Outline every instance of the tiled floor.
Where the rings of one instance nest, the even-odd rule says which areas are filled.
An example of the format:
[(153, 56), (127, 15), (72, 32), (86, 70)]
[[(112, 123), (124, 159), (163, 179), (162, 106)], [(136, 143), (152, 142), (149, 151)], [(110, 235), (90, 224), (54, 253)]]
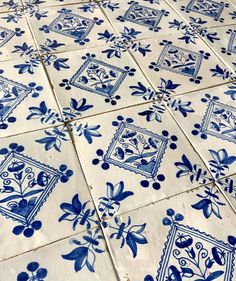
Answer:
[(236, 280), (236, 76), (236, 0), (149, 0), (129, 1), (120, 0), (104, 1), (68, 0), (0, 0), (0, 244), (0, 281), (208, 281), (232, 281)]

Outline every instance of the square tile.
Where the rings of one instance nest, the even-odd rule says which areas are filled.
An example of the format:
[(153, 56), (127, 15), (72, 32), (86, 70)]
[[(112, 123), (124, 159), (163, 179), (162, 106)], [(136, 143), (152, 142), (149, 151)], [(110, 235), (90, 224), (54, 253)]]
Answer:
[(84, 118), (80, 121), (72, 122), (71, 125), (74, 141), (87, 181), (90, 187), (95, 203), (99, 209), (101, 218), (105, 218), (111, 213), (122, 212), (126, 212), (185, 191), (192, 187), (201, 185), (211, 181), (211, 177), (198, 155), (194, 151), (192, 147), (168, 112), (165, 108), (162, 103), (156, 102), (154, 104), (150, 103), (92, 117)]
[(219, 187), (232, 206), (236, 213), (236, 175), (232, 175), (232, 176), (221, 179), (220, 180), (216, 182)]
[(36, 49), (33, 38), (27, 23), (26, 17), (22, 16), (17, 22), (12, 21), (8, 22), (4, 15), (0, 15), (0, 61), (8, 60), (13, 59), (17, 59), (23, 56), (26, 56), (27, 52), (32, 52), (36, 53)]
[(127, 39), (131, 40), (138, 39), (142, 39), (165, 34), (171, 22), (175, 20), (181, 20), (178, 14), (163, 0), (159, 1), (148, 1), (144, 0), (136, 1), (125, 1), (123, 0), (118, 3), (116, 1), (112, 1), (108, 4), (105, 2), (100, 4), (106, 15), (117, 31), (120, 35), (125, 34)]
[(235, 147), (236, 143), (235, 138), (236, 103), (232, 96), (235, 95), (235, 83), (222, 86), (178, 96), (177, 102), (172, 102), (171, 99), (168, 103), (169, 107), (176, 119), (195, 148), (204, 160), (206, 164), (215, 178), (218, 179), (227, 175), (236, 173), (236, 166)]
[[(200, 280), (214, 278), (210, 276), (218, 276), (218, 280), (233, 280), (235, 272), (235, 238), (233, 235), (235, 226), (234, 215), (233, 211), (224, 198), (216, 188), (212, 186), (205, 186), (187, 193), (180, 194), (171, 198), (119, 216), (108, 220), (105, 231), (112, 255), (121, 280), (127, 280), (164, 281), (170, 278), (179, 278), (179, 280)], [(221, 231), (218, 231), (220, 226)]]
[(105, 42), (98, 40), (99, 34), (106, 30), (113, 32), (112, 27), (106, 19), (102, 11), (97, 6), (95, 9), (89, 10), (85, 9), (83, 4), (76, 5), (65, 6), (40, 7), (40, 12), (46, 15), (38, 19), (29, 15), (28, 15), (30, 24), (39, 47), (40, 51), (44, 54), (45, 50), (43, 47), (48, 39), (59, 44), (52, 50), (47, 50), (48, 53), (60, 52), (86, 48), (102, 45)]
[[(9, 137), (1, 140), (0, 159), (0, 180), (1, 184), (0, 199), (0, 221), (3, 226), (1, 244), (3, 250), (0, 255), (0, 261), (45, 245), (97, 225), (97, 220), (96, 215), (85, 180), (67, 129), (66, 127), (59, 126), (12, 137)], [(67, 156), (69, 152), (70, 157)]]
[(207, 38), (203, 38), (210, 46), (214, 51), (224, 62), (232, 71), (236, 71), (236, 25), (231, 25), (233, 26), (225, 26), (214, 28), (209, 29), (210, 32), (216, 34), (217, 38), (220, 38), (217, 40), (207, 40)]
[[(157, 37), (139, 41), (139, 45), (147, 47), (149, 51), (147, 51), (143, 54), (132, 48), (130, 50), (135, 59), (142, 69), (154, 88), (159, 93), (161, 97), (171, 94), (179, 94), (189, 92), (206, 88), (221, 84), (235, 78), (234, 75), (201, 39), (195, 37), (194, 42), (190, 41), (185, 35), (177, 31), (178, 32), (168, 34), (168, 36), (157, 36)], [(167, 39), (171, 37), (171, 41)]]
[(66, 67), (58, 69), (51, 65), (47, 65), (47, 61), (45, 61), (47, 72), (52, 84), (63, 113), (64, 120), (75, 119), (109, 111), (119, 108), (125, 107), (151, 100), (155, 97), (155, 92), (149, 84), (131, 55), (127, 52), (122, 54), (122, 59), (113, 56), (108, 58), (106, 54), (106, 47), (98, 47), (96, 48), (88, 49), (71, 52), (56, 54), (58, 61), (65, 61)]
[[(13, 281), (17, 280), (21, 281), (25, 280), (32, 280), (30, 278), (35, 278), (33, 280), (38, 280), (42, 281), (55, 280), (61, 281), (65, 280), (75, 281), (79, 279), (86, 280), (93, 280), (97, 281), (102, 280), (113, 281), (118, 280), (117, 276), (103, 238), (101, 231), (98, 231), (90, 242), (91, 235), (85, 232), (60, 241), (30, 252), (15, 258), (0, 263), (0, 274), (2, 278), (9, 281)], [(74, 259), (69, 260), (65, 259), (66, 254), (71, 252), (73, 248), (74, 252)], [(96, 230), (92, 229), (91, 232), (94, 236)], [(80, 241), (84, 243), (83, 246), (78, 244)], [(92, 249), (92, 242), (96, 242)], [(76, 258), (78, 261), (76, 264)]]
[(228, 1), (210, 0), (166, 0), (185, 20), (189, 23), (193, 22), (200, 18), (204, 23), (202, 24), (206, 27), (212, 27), (226, 25), (234, 24), (236, 19), (235, 14), (236, 16), (236, 11), (234, 6)]
[(18, 59), (20, 60), (6, 61), (1, 63), (0, 86), (0, 123), (1, 137), (5, 137), (11, 135), (49, 127), (55, 124), (60, 124), (62, 120), (55, 98), (44, 70), (41, 62), (36, 59), (34, 60), (35, 64), (31, 60)]

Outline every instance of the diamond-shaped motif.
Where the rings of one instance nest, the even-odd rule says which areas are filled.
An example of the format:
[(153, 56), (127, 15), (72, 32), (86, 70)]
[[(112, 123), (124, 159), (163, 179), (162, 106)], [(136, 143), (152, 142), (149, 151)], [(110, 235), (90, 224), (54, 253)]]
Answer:
[(95, 23), (95, 21), (91, 19), (71, 13), (66, 12), (68, 13), (63, 13), (56, 18), (49, 26), (49, 30), (59, 33), (63, 35), (71, 37), (77, 40), (78, 41), (83, 40), (89, 33), (93, 27)]
[(186, 49), (171, 45), (166, 45), (163, 50), (157, 62), (157, 66), (164, 69), (180, 74), (192, 77), (198, 76), (197, 75), (201, 65), (202, 59), (202, 55), (200, 54)]
[(208, 280), (227, 281), (232, 280), (232, 274), (233, 270), (235, 249), (222, 241), (219, 241), (207, 234), (199, 231), (193, 228), (175, 223), (173, 224), (169, 233), (160, 265), (157, 278), (158, 281), (175, 280)]
[(10, 114), (19, 104), (30, 92), (31, 90), (27, 87), (21, 84), (0, 76), (0, 120), (1, 122), (5, 120)]
[(11, 30), (4, 27), (1, 27), (0, 25), (0, 47), (3, 47), (15, 34), (15, 32)]
[(127, 72), (122, 69), (107, 63), (95, 59), (89, 58), (85, 62), (70, 80), (70, 84), (74, 86), (103, 96), (112, 97), (115, 92), (119, 87), (126, 76)]
[(197, 13), (202, 14), (206, 16), (211, 17), (218, 20), (224, 8), (224, 3), (222, 2), (218, 2), (210, 0), (191, 0), (189, 4), (187, 5), (186, 10), (188, 11), (192, 11)]
[(232, 32), (230, 36), (229, 42), (228, 45), (228, 51), (232, 53), (236, 54), (236, 32)]
[(236, 143), (236, 108), (223, 104), (217, 101), (210, 101), (205, 115), (202, 122), (201, 131), (207, 134), (226, 140)]
[(135, 23), (140, 25), (147, 26), (150, 28), (156, 28), (158, 25), (162, 17), (164, 12), (148, 7), (143, 6), (138, 4), (133, 4), (127, 11), (124, 16), (124, 19)]
[(60, 177), (60, 173), (54, 169), (22, 154), (14, 152), (10, 152), (3, 161), (0, 166), (0, 213), (8, 218), (11, 218), (20, 222), (25, 225), (28, 225), (32, 221), (51, 192)]
[(164, 137), (160, 136), (140, 127), (130, 124), (123, 122), (121, 122), (117, 130), (105, 156), (105, 161), (124, 169), (129, 170), (147, 177), (154, 177), (156, 174), (159, 167), (167, 145), (168, 140)]

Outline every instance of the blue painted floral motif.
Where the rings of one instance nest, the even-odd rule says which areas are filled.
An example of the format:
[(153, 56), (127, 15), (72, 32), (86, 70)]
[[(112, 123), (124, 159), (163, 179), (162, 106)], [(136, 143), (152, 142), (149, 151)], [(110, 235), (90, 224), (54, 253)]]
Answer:
[(236, 54), (236, 32), (234, 31), (235, 32), (231, 32), (229, 41), (228, 46), (228, 51), (231, 53)]
[(223, 93), (230, 96), (232, 100), (236, 100), (236, 83), (231, 83), (233, 84), (228, 85), (228, 90)]
[(155, 102), (154, 102), (150, 105), (149, 106), (148, 110), (144, 110), (144, 111), (137, 113), (141, 116), (142, 116), (146, 117), (146, 121), (149, 122), (155, 121), (160, 122), (162, 122), (162, 117), (161, 115), (165, 113), (165, 108), (164, 104), (163, 104), (159, 101)]
[(158, 31), (160, 28), (158, 26), (165, 11), (163, 10), (158, 10), (148, 7), (134, 3), (135, 4), (132, 4), (123, 17), (118, 17), (119, 20), (123, 21), (127, 20), (140, 25), (149, 27), (150, 30)]
[[(163, 225), (171, 227), (164, 248), (163, 254), (160, 262), (160, 266), (158, 270), (156, 280), (160, 281), (171, 280), (181, 281), (188, 280), (208, 281), (215, 280), (233, 280), (234, 259), (235, 253), (235, 237), (231, 236), (228, 237), (228, 243), (223, 242), (216, 239), (210, 235), (188, 226), (178, 223), (183, 220), (182, 214), (175, 214), (174, 209), (167, 209), (167, 217), (163, 219)], [(153, 281), (154, 279), (151, 275), (147, 275), (144, 280), (147, 281)]]
[(201, 183), (199, 184), (204, 184), (210, 181), (211, 181), (211, 179), (209, 175), (207, 170), (202, 168), (199, 164), (192, 164), (189, 160), (185, 154), (183, 154), (182, 157), (182, 162), (175, 162), (175, 166), (177, 167), (179, 171), (176, 173), (176, 177), (179, 178), (185, 176), (189, 177), (189, 178), (191, 182), (195, 181)]
[(121, 204), (120, 202), (124, 200), (130, 196), (134, 195), (134, 193), (130, 191), (124, 191), (124, 183), (125, 182), (121, 181), (116, 184), (115, 185), (110, 182), (107, 182), (107, 195), (105, 198), (104, 196), (99, 198), (99, 204), (98, 209), (101, 214), (101, 219), (103, 220), (107, 218), (113, 217), (115, 213), (119, 211)]
[(219, 207), (226, 205), (220, 201), (220, 197), (219, 196), (220, 192), (215, 188), (213, 186), (209, 187), (210, 186), (205, 186), (204, 189), (204, 195), (200, 194), (197, 194), (198, 197), (202, 199), (196, 203), (192, 205), (192, 209), (193, 208), (197, 210), (202, 210), (204, 215), (206, 219), (210, 218), (212, 214), (216, 216), (217, 218), (222, 219), (221, 215), (220, 214), (220, 209)]
[(235, 201), (236, 197), (236, 185), (235, 181), (231, 178), (226, 177), (226, 178), (221, 179), (217, 182), (224, 191), (225, 192), (231, 196)]
[(199, 51), (199, 53), (194, 52), (187, 49), (181, 48), (177, 46), (172, 45), (170, 41), (162, 40), (164, 41), (159, 44), (164, 47), (157, 61), (150, 63), (149, 68), (155, 71), (159, 71), (160, 69), (164, 69), (170, 71), (183, 75), (190, 77), (189, 81), (199, 84), (202, 79), (202, 77), (198, 75), (199, 70), (203, 59), (209, 59), (210, 55), (209, 53), (204, 53), (203, 51)]
[[(93, 105), (87, 104), (87, 100), (84, 98), (78, 101), (76, 99), (72, 98), (71, 99), (70, 106), (68, 107), (64, 107), (63, 110), (62, 114), (66, 121), (71, 120), (75, 118), (81, 117), (82, 113), (83, 112), (88, 110), (93, 107)], [(67, 91), (71, 89), (71, 87), (68, 79), (64, 79), (63, 79), (61, 84), (60, 82), (60, 87), (65, 87)]]
[(140, 181), (140, 186), (147, 188), (151, 182), (154, 189), (160, 189), (160, 182), (165, 181), (165, 176), (161, 174), (156, 175), (162, 159), (168, 144), (170, 149), (176, 150), (177, 146), (175, 142), (179, 139), (174, 135), (169, 136), (169, 132), (165, 130), (162, 131), (162, 135), (158, 135), (143, 128), (133, 125), (133, 118), (125, 118), (122, 116), (118, 116), (116, 121), (111, 122), (113, 126), (117, 127), (117, 130), (110, 144), (106, 153), (101, 149), (96, 150), (97, 158), (93, 159), (92, 164), (97, 166), (100, 162), (103, 170), (109, 169), (111, 164), (138, 174), (145, 176), (147, 179)]
[(227, 151), (225, 149), (221, 149), (217, 151), (215, 151), (211, 149), (209, 149), (209, 153), (210, 153), (213, 159), (214, 160), (209, 160), (210, 168), (211, 171), (214, 175), (216, 179), (218, 179), (223, 176), (225, 176), (225, 170), (227, 170), (229, 169), (229, 165), (233, 164), (236, 160), (236, 156), (229, 156)]
[(16, 118), (12, 114), (17, 106), (30, 94), (31, 96), (36, 98), (39, 94), (38, 92), (42, 91), (43, 87), (41, 86), (36, 85), (36, 83), (32, 82), (27, 86), (14, 81), (8, 79), (2, 76), (0, 76), (0, 129), (7, 129), (8, 127), (8, 123), (12, 123), (16, 122)]
[(71, 204), (69, 203), (62, 203), (60, 206), (64, 213), (59, 219), (59, 222), (64, 221), (69, 221), (73, 222), (72, 227), (74, 231), (79, 223), (81, 225), (86, 225), (86, 228), (89, 229), (91, 228), (91, 223), (95, 223), (98, 224), (98, 221), (94, 219), (95, 213), (95, 209), (91, 210), (91, 209), (87, 207), (88, 201), (84, 203), (81, 202), (77, 193), (73, 198)]
[(73, 133), (77, 136), (82, 137), (80, 136), (84, 136), (87, 141), (89, 144), (93, 143), (93, 138), (97, 137), (101, 137), (102, 136), (99, 132), (100, 125), (94, 125), (82, 124), (77, 125), (75, 122), (72, 126), (73, 129)]
[[(210, 94), (205, 94), (205, 96), (200, 100), (204, 103), (208, 103), (206, 111), (201, 124), (198, 123), (194, 124), (194, 130), (192, 130), (192, 134), (196, 136), (199, 135), (203, 139), (207, 139), (209, 135), (214, 136), (221, 139), (230, 141), (236, 143), (236, 109), (233, 107), (219, 102), (219, 97), (215, 96), (211, 96)], [(227, 94), (231, 94), (232, 92), (227, 91)], [(232, 85), (228, 87), (234, 87)]]
[(213, 73), (212, 76), (215, 77), (220, 77), (224, 80), (228, 79), (235, 80), (235, 77), (233, 73), (226, 68), (225, 69), (221, 67), (218, 65), (216, 65), (216, 67), (212, 69), (209, 70)]
[(67, 170), (67, 165), (61, 165), (58, 170), (22, 154), (24, 147), (15, 143), (11, 143), (8, 148), (0, 148), (0, 155), (5, 155), (4, 159), (1, 163), (0, 168), (0, 179), (1, 183), (0, 198), (0, 213), (5, 216), (21, 223), (15, 227), (12, 232), (16, 235), (23, 233), (25, 237), (31, 237), (35, 231), (40, 229), (42, 226), (42, 221), (34, 220), (40, 209), (59, 180), (63, 183), (67, 182), (73, 173), (71, 170)]
[(212, 18), (216, 20), (220, 20), (220, 16), (225, 6), (226, 5), (222, 2), (218, 2), (210, 0), (191, 0), (187, 6), (186, 9), (187, 12), (191, 12), (190, 11), (198, 13)]
[(46, 268), (41, 268), (38, 262), (30, 262), (27, 266), (27, 271), (29, 272), (22, 271), (24, 272), (20, 272), (17, 276), (17, 281), (32, 281), (30, 280), (39, 281), (44, 281), (48, 274), (48, 272)]

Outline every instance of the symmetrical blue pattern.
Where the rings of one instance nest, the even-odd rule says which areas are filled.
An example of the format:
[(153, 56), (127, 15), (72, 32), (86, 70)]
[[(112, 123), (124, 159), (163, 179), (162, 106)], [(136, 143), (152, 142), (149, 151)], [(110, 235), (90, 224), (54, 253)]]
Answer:
[(201, 131), (206, 134), (207, 134), (226, 140), (236, 143), (236, 139), (235, 135), (236, 125), (235, 121), (236, 119), (236, 108), (233, 107), (219, 102), (214, 100), (210, 100), (205, 115), (202, 122)]
[(48, 26), (49, 30), (59, 33), (63, 35), (71, 37), (78, 41), (80, 41), (84, 39), (89, 33), (93, 27), (95, 23), (95, 21), (85, 17), (68, 12), (64, 12), (66, 13), (62, 13)]
[(76, 87), (84, 89), (94, 93), (108, 97), (112, 97), (123, 81), (127, 75), (127, 71), (110, 64), (104, 62), (91, 57), (89, 57), (71, 79), (70, 84)]
[(236, 54), (236, 32), (232, 32), (230, 36), (229, 42), (228, 45), (228, 51), (232, 53)]
[(126, 12), (124, 16), (123, 17), (125, 20), (130, 21), (136, 23), (140, 25), (146, 26), (153, 29), (157, 28), (162, 17), (164, 12), (152, 8), (137, 4), (133, 4)]
[(131, 124), (122, 121), (119, 125), (112, 141), (105, 156), (105, 160), (109, 163), (113, 164), (125, 169), (138, 173), (147, 177), (154, 177), (156, 174), (162, 158), (165, 152), (168, 141), (165, 137), (159, 135), (151, 132), (144, 129)]
[(191, 0), (189, 4), (187, 5), (186, 10), (188, 11), (192, 11), (215, 19), (219, 19), (222, 12), (224, 8), (224, 3), (222, 2), (218, 2), (210, 0)]
[(202, 54), (198, 53), (176, 46), (170, 45), (172, 44), (167, 44), (162, 51), (162, 52), (158, 59), (157, 63), (157, 67), (161, 68), (180, 74), (192, 77), (196, 77), (197, 75), (202, 62), (203, 57)]
[(4, 46), (15, 34), (15, 31), (13, 31), (4, 27), (0, 26), (0, 48)]

